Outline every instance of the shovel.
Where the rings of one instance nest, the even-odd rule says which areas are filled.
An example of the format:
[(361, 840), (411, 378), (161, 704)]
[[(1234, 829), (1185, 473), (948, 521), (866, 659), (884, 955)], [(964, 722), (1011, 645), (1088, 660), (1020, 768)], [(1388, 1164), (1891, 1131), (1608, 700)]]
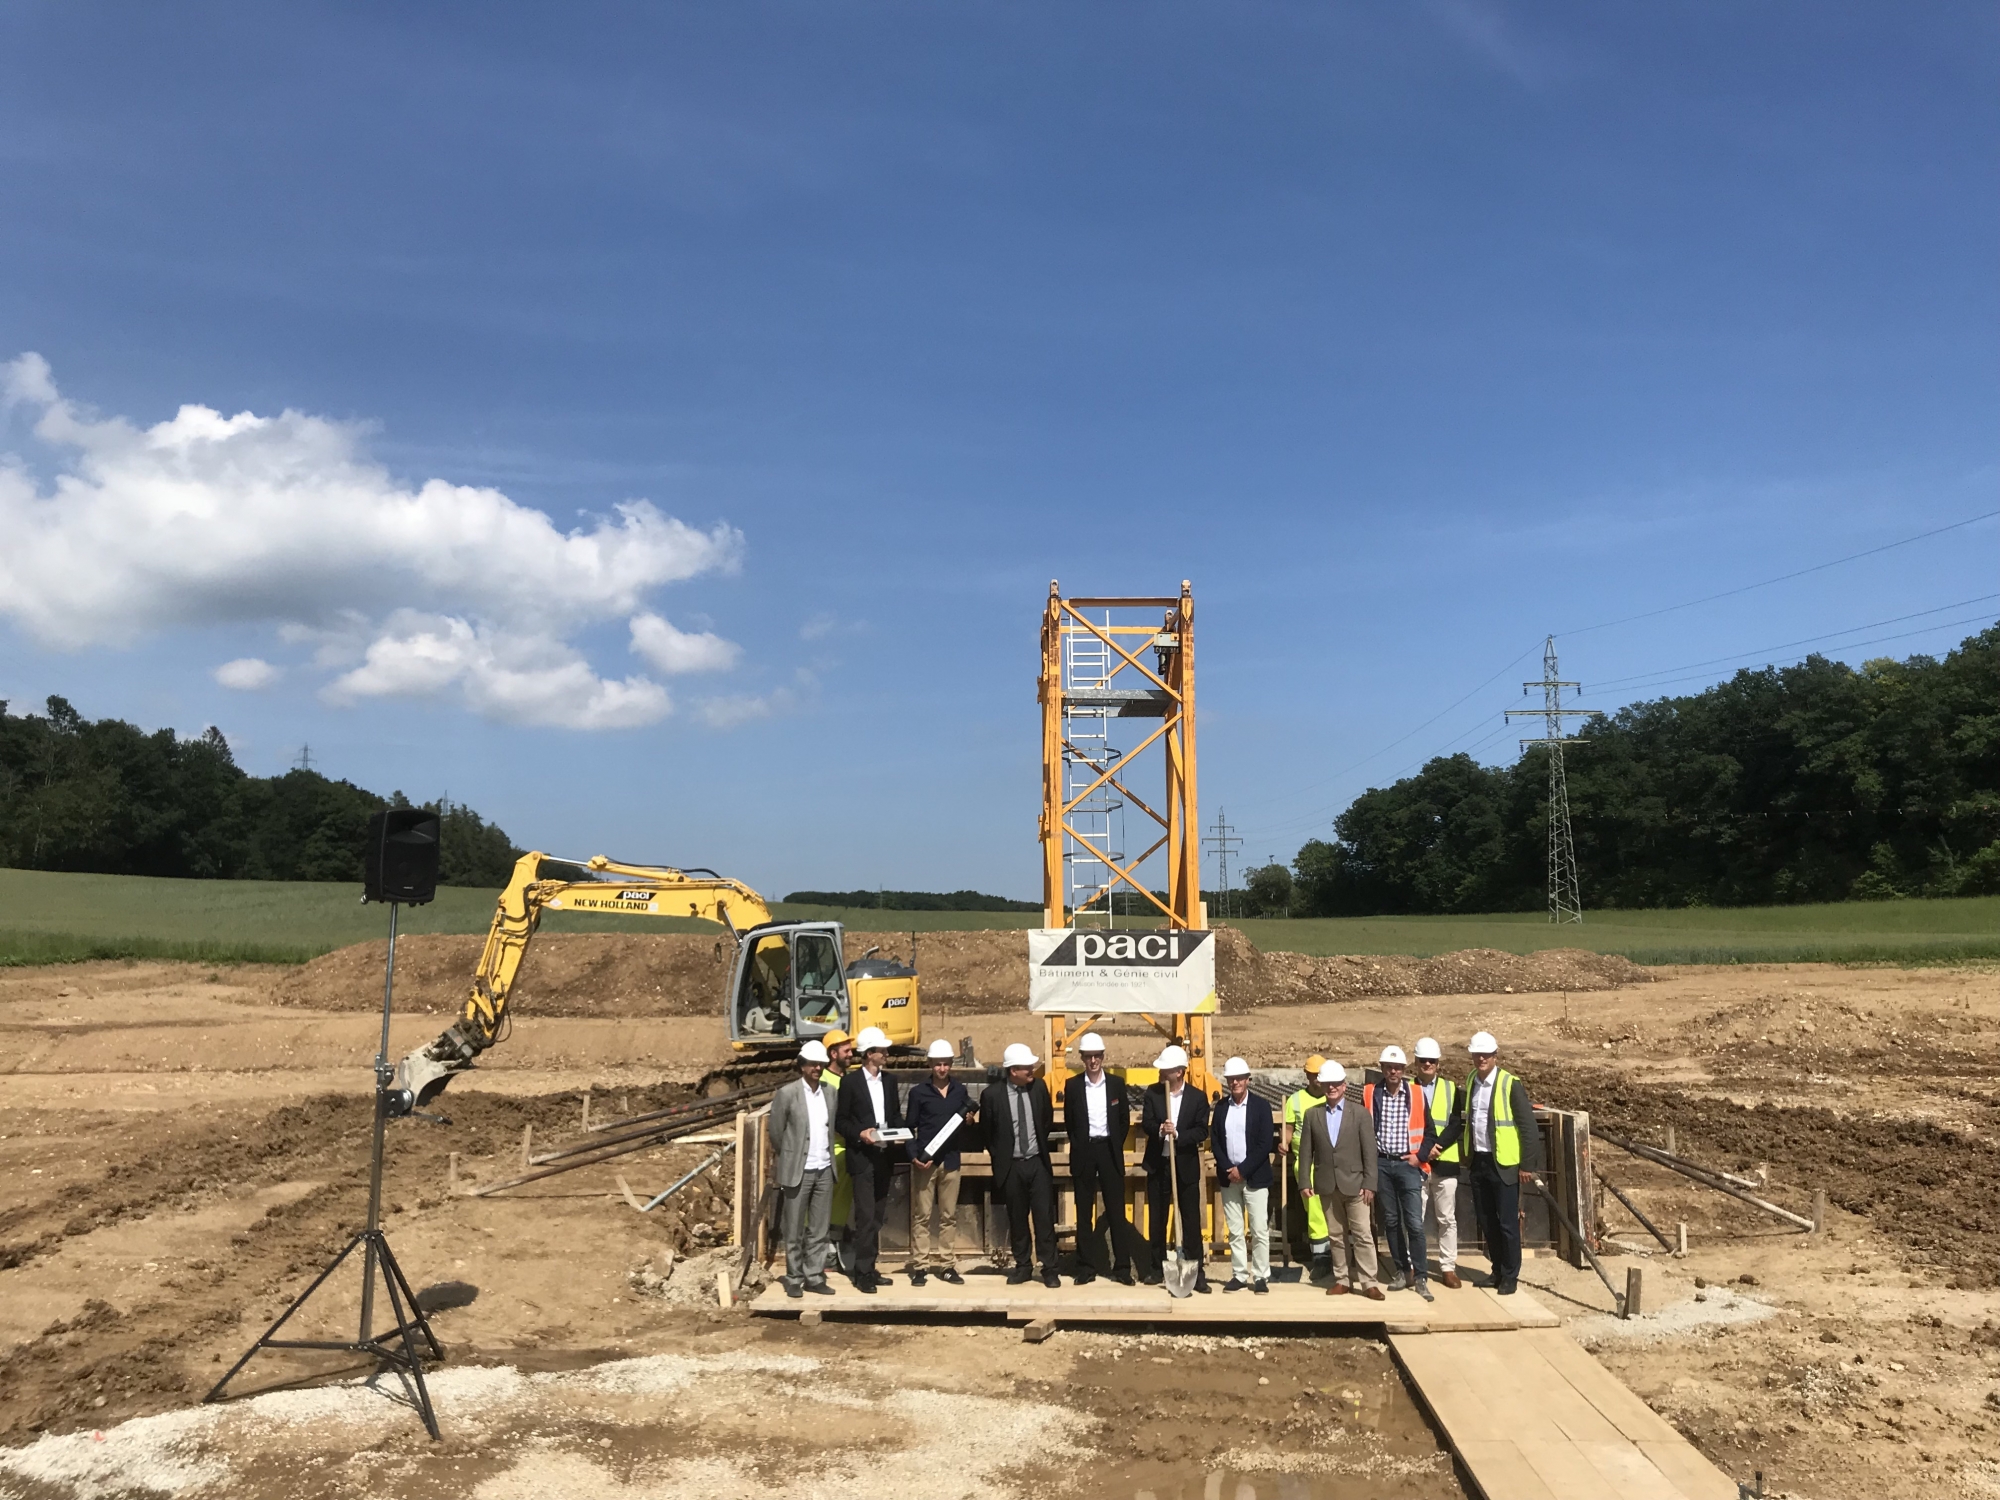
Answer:
[(1181, 1247), (1185, 1227), (1181, 1221), (1178, 1195), (1177, 1136), (1169, 1139), (1171, 1197), (1168, 1216), (1169, 1240), (1162, 1272), (1164, 1283), (1171, 1298), (1191, 1297), (1195, 1280), (1200, 1268), (1198, 1262), (1185, 1258)]

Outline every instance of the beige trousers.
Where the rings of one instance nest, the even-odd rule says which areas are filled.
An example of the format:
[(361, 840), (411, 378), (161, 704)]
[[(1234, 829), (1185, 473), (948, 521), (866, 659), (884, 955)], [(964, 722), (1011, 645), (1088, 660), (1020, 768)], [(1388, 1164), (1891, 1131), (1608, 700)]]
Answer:
[(1377, 1285), (1377, 1252), (1373, 1229), (1371, 1205), (1360, 1196), (1323, 1195), (1321, 1201), (1330, 1232), (1334, 1282), (1359, 1291)]
[[(956, 1169), (946, 1170), (935, 1166), (928, 1168), (912, 1167), (913, 1214), (909, 1264), (910, 1271), (955, 1269), (961, 1172)], [(922, 1246), (927, 1237), (928, 1253)]]

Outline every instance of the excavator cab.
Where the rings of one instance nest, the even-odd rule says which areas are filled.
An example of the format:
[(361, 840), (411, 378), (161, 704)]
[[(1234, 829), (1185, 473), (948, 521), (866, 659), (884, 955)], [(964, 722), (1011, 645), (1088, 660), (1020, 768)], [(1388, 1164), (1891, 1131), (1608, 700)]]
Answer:
[(729, 1016), (731, 1043), (740, 1049), (792, 1044), (852, 1025), (850, 1003), (841, 961), (841, 926), (836, 923), (767, 924), (744, 933), (740, 941)]

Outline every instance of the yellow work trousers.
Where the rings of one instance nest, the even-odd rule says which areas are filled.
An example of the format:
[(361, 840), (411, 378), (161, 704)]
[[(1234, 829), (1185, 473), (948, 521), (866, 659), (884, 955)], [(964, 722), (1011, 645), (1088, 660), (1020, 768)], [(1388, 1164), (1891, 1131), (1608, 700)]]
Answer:
[[(1330, 1236), (1326, 1217), (1319, 1195), (1305, 1191), (1303, 1195), (1310, 1244), (1317, 1246), (1327, 1241)], [(1296, 1151), (1292, 1158), (1292, 1180), (1295, 1187), (1298, 1182)]]

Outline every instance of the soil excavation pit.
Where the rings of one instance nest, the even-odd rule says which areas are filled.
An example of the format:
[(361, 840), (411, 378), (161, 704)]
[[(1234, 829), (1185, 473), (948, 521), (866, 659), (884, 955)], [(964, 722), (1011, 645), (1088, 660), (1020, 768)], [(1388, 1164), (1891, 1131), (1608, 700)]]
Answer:
[[(1281, 1337), (1167, 1345), (1153, 1425), (1102, 1421), (1124, 1389), (1082, 1377), (1142, 1329), (1071, 1330), (1030, 1346), (1017, 1327), (886, 1327), (717, 1313), (700, 1285), (730, 1184), (641, 1217), (624, 1204), (614, 1174), (650, 1196), (696, 1165), (710, 1147), (664, 1148), (490, 1198), (452, 1197), (446, 1161), (458, 1152), (461, 1186), (517, 1174), (524, 1126), (540, 1150), (580, 1132), (582, 1090), (593, 1089), (592, 1119), (670, 1104), (731, 1054), (718, 1021), (629, 996), (631, 1009), (568, 1015), (524, 1009), (513, 1037), (446, 1095), (451, 1127), (400, 1121), (389, 1142), (388, 1233), (417, 1286), (462, 1280), (479, 1296), (436, 1317), (451, 1358), (436, 1374), (446, 1441), (432, 1446), (407, 1408), (355, 1387), (270, 1400), (361, 1403), (366, 1422), (318, 1406), (199, 1408), (198, 1397), (351, 1235), (365, 1202), (368, 1094), (379, 1019), (361, 1004), (278, 1004), (272, 990), (300, 972), (154, 962), (0, 971), (0, 1176), (15, 1192), (0, 1207), (0, 1494), (47, 1500), (170, 1494), (348, 1496), (855, 1494), (856, 1464), (894, 1493), (1020, 1495), (1260, 1496), (1326, 1493), (1338, 1472), (1235, 1464), (1236, 1448), (1345, 1456), (1348, 1446), (1287, 1435), (1292, 1364), (1365, 1339)], [(1615, 1201), (1599, 1205), (1611, 1275), (1644, 1265), (1646, 1314), (1625, 1324), (1592, 1274), (1531, 1257), (1523, 1285), (1655, 1413), (1730, 1475), (1821, 1500), (1913, 1500), (2000, 1493), (2000, 1338), (1993, 1301), (2000, 1117), (2000, 970), (1745, 966), (1664, 971), (1624, 991), (1395, 995), (1226, 1009), (1226, 1045), (1261, 1066), (1291, 1065), (1313, 1050), (1358, 1061), (1389, 1041), (1494, 1030), (1538, 1098), (1591, 1111), (1598, 1129), (1652, 1142), (1770, 1185), (1767, 1195), (1797, 1212), (1825, 1188), (1827, 1233), (1812, 1237), (1600, 1143), (1596, 1167), (1670, 1234), (1688, 1224), (1690, 1254), (1669, 1257)], [(946, 1007), (948, 1035), (973, 1035), (982, 1057), (1038, 1033), (1029, 1016)], [(1211, 1383), (1261, 1348), (1270, 1408), (1250, 1408)], [(435, 1038), (442, 1015), (398, 1015), (392, 1054)], [(606, 1391), (591, 1377), (673, 1382), (673, 1391)], [(1150, 1432), (1176, 1440), (1165, 1455), (1129, 1447)], [(276, 1361), (250, 1370), (253, 1386), (283, 1378)], [(1397, 1493), (1364, 1474), (1358, 1493)], [(1430, 1493), (1455, 1494), (1447, 1465)]]

